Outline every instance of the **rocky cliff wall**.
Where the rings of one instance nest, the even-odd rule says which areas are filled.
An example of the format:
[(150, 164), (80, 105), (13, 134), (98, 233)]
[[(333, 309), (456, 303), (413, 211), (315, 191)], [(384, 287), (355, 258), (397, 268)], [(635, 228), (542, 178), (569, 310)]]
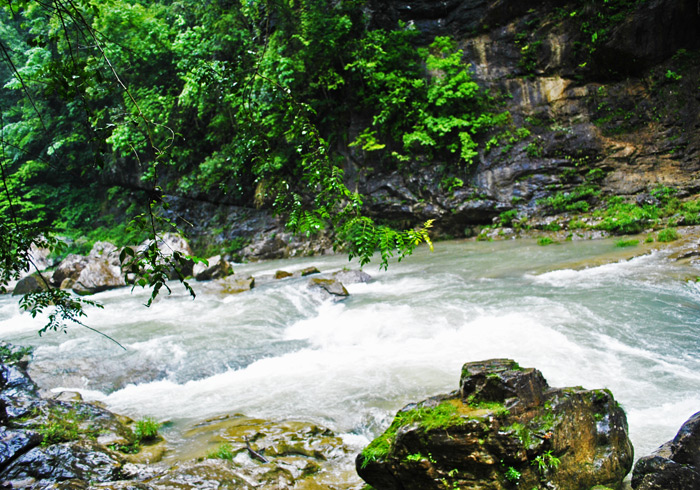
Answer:
[[(412, 226), (433, 218), (438, 235), (457, 237), (471, 234), (477, 226), (491, 223), (507, 210), (522, 219), (542, 215), (545, 198), (586, 186), (596, 191), (589, 201), (593, 207), (603, 204), (606, 196), (617, 195), (642, 199), (660, 185), (677, 189), (680, 199), (697, 194), (700, 157), (700, 11), (696, 0), (659, 0), (588, 2), (581, 0), (550, 0), (543, 2), (507, 0), (465, 0), (382, 2), (371, 0), (366, 7), (369, 28), (396, 28), (399, 21), (420, 29), (419, 43), (428, 44), (437, 34), (454, 36), (477, 81), (495, 97), (510, 115), (509, 128), (499, 128), (484, 136), (498, 141), (489, 151), (481, 149), (476, 164), (466, 172), (441, 161), (414, 163), (394, 171), (380, 171), (370, 155), (356, 148), (341, 148), (349, 185), (363, 194), (368, 213), (398, 226)], [(259, 210), (254, 211), (172, 197), (174, 211), (191, 222), (208, 223), (190, 230), (191, 236), (211, 235), (212, 228), (217, 231), (209, 245), (235, 240), (244, 243), (265, 244), (240, 250), (240, 255), (252, 258), (282, 257), (299, 253), (318, 253), (329, 249), (327, 240), (314, 247), (283, 234), (282, 222)], [(351, 117), (348, 141), (352, 141), (362, 127), (360, 114)]]

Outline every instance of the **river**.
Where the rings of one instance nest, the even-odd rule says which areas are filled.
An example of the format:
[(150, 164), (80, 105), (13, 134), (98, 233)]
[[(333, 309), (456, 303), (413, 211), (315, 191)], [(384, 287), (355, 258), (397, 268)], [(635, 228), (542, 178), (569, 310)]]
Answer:
[[(667, 251), (655, 251), (627, 260), (629, 250), (617, 248), (612, 240), (578, 241), (544, 247), (527, 240), (488, 243), (464, 241), (438, 243), (433, 253), (422, 247), (412, 256), (382, 272), (374, 265), (364, 267), (374, 281), (346, 286), (351, 296), (342, 302), (332, 302), (306, 288), (307, 278), (280, 280), (237, 295), (213, 294), (194, 284), (199, 296), (192, 301), (181, 287), (145, 308), (146, 293), (125, 288), (94, 295), (106, 308), (88, 310), (87, 324), (120, 341), (127, 350), (81, 327), (72, 327), (65, 333), (36, 334), (43, 321), (19, 313), (15, 297), (0, 297), (0, 334), (4, 340), (36, 347), (32, 373), (48, 388), (79, 390), (86, 399), (103, 401), (110, 410), (137, 418), (147, 416), (172, 423), (165, 436), (178, 443), (183, 426), (226, 412), (266, 418), (306, 420), (328, 426), (359, 448), (388, 425), (396, 410), (410, 402), (457, 389), (462, 363), (497, 357), (513, 358), (523, 366), (540, 368), (550, 385), (610, 389), (626, 411), (637, 458), (673, 437), (680, 425), (700, 408), (700, 285), (691, 279), (700, 276), (700, 267), (669, 260)], [(236, 274), (258, 276), (315, 265), (324, 272), (357, 266), (340, 255), (236, 265)]]

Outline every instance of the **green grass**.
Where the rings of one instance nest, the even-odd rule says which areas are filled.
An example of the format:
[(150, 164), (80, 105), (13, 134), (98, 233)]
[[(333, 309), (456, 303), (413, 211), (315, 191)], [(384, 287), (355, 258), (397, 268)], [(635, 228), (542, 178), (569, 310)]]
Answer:
[(235, 455), (235, 453), (230, 443), (225, 443), (220, 445), (218, 449), (214, 451), (207, 454), (207, 459), (220, 459), (229, 461), (233, 459)]
[(636, 246), (639, 244), (639, 240), (635, 239), (631, 239), (633, 240), (619, 240), (615, 242), (615, 246), (619, 248), (623, 248)]
[(620, 234), (632, 234), (639, 233), (649, 226), (654, 224), (660, 217), (659, 209), (656, 206), (650, 205), (639, 206), (635, 204), (622, 202), (621, 198), (613, 198), (608, 201), (608, 205), (606, 209), (594, 213), (594, 216), (602, 218), (600, 223), (594, 228)]
[(88, 439), (96, 439), (98, 433), (90, 426), (85, 427), (80, 424), (87, 419), (87, 415), (76, 410), (66, 408), (62, 406), (55, 406), (50, 408), (45, 422), (37, 426), (30, 427), (40, 434), (43, 439), (41, 445), (46, 446), (87, 438)]
[(559, 192), (553, 195), (543, 199), (539, 199), (536, 201), (538, 205), (547, 207), (558, 213), (561, 212), (588, 212), (590, 208), (589, 201), (596, 198), (600, 195), (600, 191), (595, 185), (582, 185), (568, 192)]
[(549, 237), (539, 237), (537, 240), (537, 244), (541, 246), (545, 246), (557, 243), (556, 241)]
[(679, 236), (675, 228), (666, 228), (659, 231), (657, 235), (657, 240), (660, 242), (669, 242), (677, 240)]

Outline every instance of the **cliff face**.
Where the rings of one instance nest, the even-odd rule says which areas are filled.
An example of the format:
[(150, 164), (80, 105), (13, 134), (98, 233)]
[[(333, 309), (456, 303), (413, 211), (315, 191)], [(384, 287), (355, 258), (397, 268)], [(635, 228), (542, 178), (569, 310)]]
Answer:
[[(659, 186), (674, 188), (681, 199), (699, 192), (700, 154), (700, 8), (695, 0), (610, 0), (602, 3), (577, 0), (524, 1), (520, 0), (465, 0), (381, 2), (372, 0), (365, 6), (369, 28), (395, 29), (400, 21), (420, 30), (419, 43), (428, 45), (437, 35), (449, 35), (457, 40), (476, 79), (510, 115), (509, 128), (499, 128), (484, 137), (497, 142), (488, 150), (481, 149), (474, 165), (467, 171), (451, 169), (446, 162), (411, 163), (396, 171), (377, 170), (371, 155), (356, 147), (339, 149), (345, 156), (345, 172), (351, 187), (363, 193), (369, 214), (400, 226), (412, 226), (434, 218), (436, 231), (444, 236), (462, 237), (478, 225), (489, 224), (506, 210), (525, 218), (543, 214), (542, 199), (586, 187), (595, 191), (590, 205), (601, 205), (605, 196), (618, 195), (642, 202)], [(281, 240), (281, 222), (267, 219), (264, 212), (244, 211), (176, 199), (174, 209), (181, 215), (209, 224), (193, 234), (216, 228), (223, 230), (214, 240), (250, 240), (267, 246), (244, 249), (242, 255), (254, 258), (284, 257), (304, 247), (304, 254), (322, 251)], [(354, 140), (361, 128), (361, 114), (351, 116), (347, 141)]]
[(371, 2), (369, 9), (373, 26), (387, 28), (401, 21), (421, 30), (425, 43), (437, 35), (450, 35), (458, 39), (477, 81), (494, 95), (498, 93), (516, 128), (527, 128), (526, 137), (502, 142), (498, 149), (480, 153), (478, 163), (460, 188), (441, 186), (437, 166), (417, 167), (387, 175), (366, 174), (357, 187), (369, 197), (375, 215), (411, 223), (437, 217), (439, 230), (459, 237), (468, 225), (488, 223), (501, 212), (511, 209), (530, 216), (538, 211), (537, 200), (591, 181), (592, 174), (603, 195), (633, 195), (643, 193), (660, 184), (680, 190), (680, 197), (698, 192), (697, 173), (700, 168), (699, 110), (700, 90), (697, 85), (700, 60), (697, 50), (700, 40), (700, 14), (696, 1), (594, 2), (552, 0), (546, 2), (454, 0), (448, 1)]

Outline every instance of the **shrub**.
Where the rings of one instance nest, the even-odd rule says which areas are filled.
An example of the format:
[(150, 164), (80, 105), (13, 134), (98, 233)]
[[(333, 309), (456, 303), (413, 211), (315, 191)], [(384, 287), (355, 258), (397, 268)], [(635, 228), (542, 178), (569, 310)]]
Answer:
[(611, 199), (608, 203), (608, 207), (603, 211), (595, 214), (604, 218), (595, 228), (621, 234), (632, 234), (641, 232), (646, 227), (658, 219), (659, 215), (659, 211), (657, 207), (650, 205), (645, 205), (641, 207), (635, 204), (622, 202), (620, 199)]
[(512, 226), (513, 222), (517, 217), (518, 212), (514, 209), (508, 211), (502, 212), (499, 216), (501, 226), (509, 227)]
[(549, 237), (539, 237), (537, 240), (537, 244), (541, 246), (551, 245), (552, 244), (557, 243), (556, 241)]

